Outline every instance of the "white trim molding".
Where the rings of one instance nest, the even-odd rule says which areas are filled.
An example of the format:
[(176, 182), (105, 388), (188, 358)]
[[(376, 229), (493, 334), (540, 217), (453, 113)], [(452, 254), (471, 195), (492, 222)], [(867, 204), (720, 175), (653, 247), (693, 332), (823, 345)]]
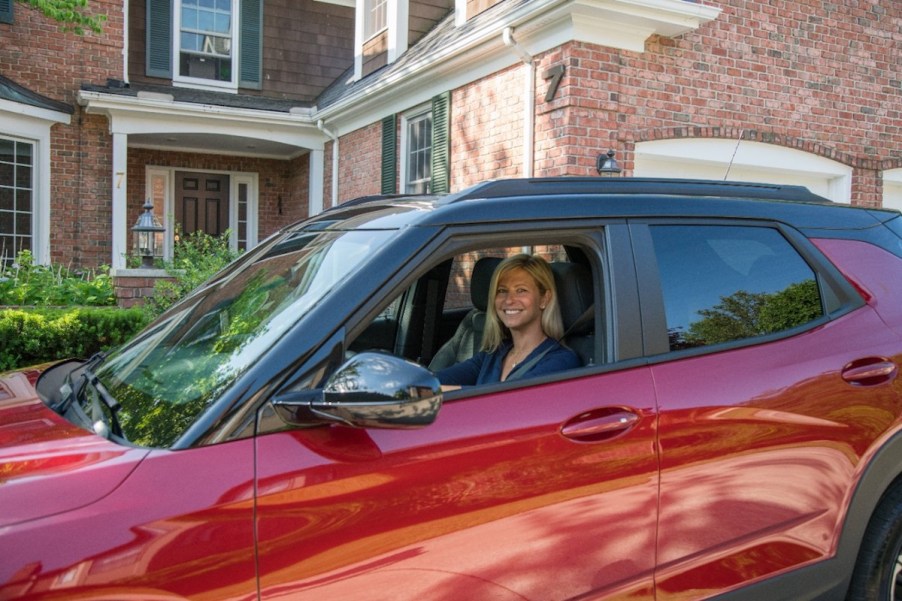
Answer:
[(36, 262), (40, 264), (49, 264), (51, 258), (50, 249), (50, 215), (52, 210), (51, 191), (51, 128), (56, 124), (70, 125), (71, 119), (70, 114), (5, 100), (0, 100), (0, 135), (17, 138), (34, 146), (34, 160), (32, 178), (33, 193), (32, 198), (32, 253)]
[(636, 143), (633, 175), (640, 177), (673, 177), (747, 181), (765, 183), (800, 185), (806, 186), (813, 192), (836, 202), (851, 203), (851, 191), (852, 167), (802, 150), (762, 142), (719, 138), (677, 138)]

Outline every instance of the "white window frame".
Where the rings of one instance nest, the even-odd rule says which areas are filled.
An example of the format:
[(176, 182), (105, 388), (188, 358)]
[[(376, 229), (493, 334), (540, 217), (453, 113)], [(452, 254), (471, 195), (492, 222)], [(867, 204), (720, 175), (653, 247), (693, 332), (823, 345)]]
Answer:
[(847, 204), (851, 202), (852, 167), (805, 151), (756, 141), (716, 138), (681, 138), (636, 143), (633, 176), (640, 177), (673, 177), (740, 180), (763, 183), (805, 185), (813, 192), (834, 201)]
[(883, 182), (883, 190), (882, 207), (902, 210), (902, 168), (897, 168), (884, 171), (882, 174)]
[[(17, 219), (16, 215), (20, 213), (29, 214), (31, 223), (27, 236), (30, 239), (29, 250), (34, 257), (35, 238), (34, 234), (35, 230), (35, 220), (36, 168), (35, 163), (38, 157), (37, 152), (37, 143), (32, 140), (23, 139), (16, 136), (8, 136), (0, 133), (0, 139), (7, 141), (12, 142), (16, 145), (26, 145), (31, 147), (31, 176), (27, 189), (31, 191), (31, 207), (29, 211), (15, 211), (13, 215), (14, 229), (14, 248), (17, 246), (15, 238), (23, 235), (16, 229), (15, 223)], [(0, 268), (4, 264), (5, 260), (13, 260), (18, 253), (8, 249), (0, 241)], [(16, 181), (14, 181), (12, 187), (16, 191), (23, 189), (18, 186)], [(0, 236), (6, 236), (8, 233), (0, 231)]]
[(232, 234), (229, 245), (234, 249), (238, 249), (239, 217), (238, 205), (239, 199), (239, 187), (244, 184), (248, 187), (245, 249), (249, 250), (258, 244), (257, 230), (258, 218), (258, 177), (256, 173), (238, 173), (230, 173), (230, 227)]
[(65, 113), (4, 100), (0, 100), (0, 133), (5, 137), (33, 144), (32, 187), (32, 252), (35, 262), (39, 264), (49, 264), (51, 259), (50, 248), (51, 164), (51, 128), (55, 123), (70, 124), (71, 116)]
[(240, 21), (239, 0), (231, 0), (231, 81), (222, 81), (188, 76), (181, 73), (181, 34), (182, 0), (176, 0), (173, 4), (173, 83), (188, 87), (203, 89), (210, 89), (222, 91), (233, 91), (237, 92), (238, 88), (240, 65), (239, 47)]
[(381, 29), (375, 29), (371, 23), (371, 9), (374, 0), (359, 0), (356, 4), (354, 42), (355, 51), (354, 64), (354, 81), (358, 80), (362, 77), (363, 59), (363, 48), (370, 39), (385, 32), (387, 37), (387, 62), (390, 64), (397, 60), (408, 48), (408, 40), (409, 0), (384, 0), (385, 24)]
[(388, 0), (363, 0), (364, 8), (364, 39), (367, 40), (385, 31), (388, 27), (388, 14), (389, 4)]
[(238, 186), (248, 185), (247, 228), (246, 247), (248, 251), (259, 243), (258, 230), (259, 174), (254, 172), (232, 172), (228, 171), (196, 169), (189, 167), (164, 167), (149, 165), (145, 168), (145, 198), (152, 198), (152, 181), (154, 177), (164, 177), (164, 218), (163, 223), (166, 229), (164, 236), (164, 259), (171, 260), (173, 255), (174, 237), (174, 225), (175, 171), (186, 171), (229, 175), (230, 184), (229, 197), (229, 227), (231, 232), (229, 244), (232, 250), (238, 249)]
[(426, 192), (430, 192), (432, 185), (431, 158), (432, 152), (432, 143), (430, 138), (429, 145), (429, 161), (430, 167), (428, 180), (419, 179), (414, 181), (410, 179), (411, 175), (409, 167), (410, 151), (410, 127), (417, 122), (425, 118), (432, 120), (432, 111), (431, 104), (418, 107), (401, 115), (400, 140), (400, 152), (399, 156), (400, 162), (400, 189), (402, 193), (410, 193), (414, 184), (426, 182)]

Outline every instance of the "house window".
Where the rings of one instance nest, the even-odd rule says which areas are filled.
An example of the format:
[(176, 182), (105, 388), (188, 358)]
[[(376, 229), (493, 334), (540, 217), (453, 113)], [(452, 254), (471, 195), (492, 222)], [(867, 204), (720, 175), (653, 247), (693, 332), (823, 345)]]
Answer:
[(431, 192), (432, 168), (432, 111), (430, 110), (405, 118), (402, 141), (404, 166), (403, 183), (405, 193), (427, 193)]
[(233, 58), (235, 46), (233, 20), (234, 14), (232, 0), (182, 0), (179, 15), (179, 76), (219, 82), (233, 83), (234, 79)]
[(200, 0), (147, 0), (146, 15), (146, 76), (171, 79), (177, 84), (200, 87), (235, 88), (239, 87), (261, 89), (263, 0)]
[(33, 228), (33, 196), (34, 144), (12, 139), (0, 138), (0, 263), (7, 264), (12, 263), (19, 251), (32, 250)]
[(365, 38), (371, 37), (387, 28), (387, 0), (365, 0)]

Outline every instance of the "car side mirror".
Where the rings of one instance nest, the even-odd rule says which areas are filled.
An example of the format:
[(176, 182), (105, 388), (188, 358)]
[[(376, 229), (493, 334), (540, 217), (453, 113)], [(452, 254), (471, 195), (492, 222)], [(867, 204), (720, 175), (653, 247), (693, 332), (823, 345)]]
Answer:
[(272, 402), (275, 412), (288, 424), (309, 426), (311, 422), (339, 423), (351, 426), (370, 428), (416, 428), (431, 424), (435, 419), (441, 406), (442, 398), (440, 383), (432, 373), (422, 366), (391, 355), (373, 352), (363, 352), (352, 357), (331, 376), (323, 389), (292, 392), (277, 396)]

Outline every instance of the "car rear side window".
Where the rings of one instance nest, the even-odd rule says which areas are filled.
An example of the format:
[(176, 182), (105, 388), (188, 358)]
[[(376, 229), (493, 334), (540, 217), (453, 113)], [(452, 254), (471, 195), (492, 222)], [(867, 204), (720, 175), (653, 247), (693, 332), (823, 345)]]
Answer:
[(659, 268), (671, 351), (758, 337), (791, 329), (820, 318), (824, 313), (815, 273), (794, 248), (778, 230), (766, 227), (683, 225), (664, 225), (650, 227)]

